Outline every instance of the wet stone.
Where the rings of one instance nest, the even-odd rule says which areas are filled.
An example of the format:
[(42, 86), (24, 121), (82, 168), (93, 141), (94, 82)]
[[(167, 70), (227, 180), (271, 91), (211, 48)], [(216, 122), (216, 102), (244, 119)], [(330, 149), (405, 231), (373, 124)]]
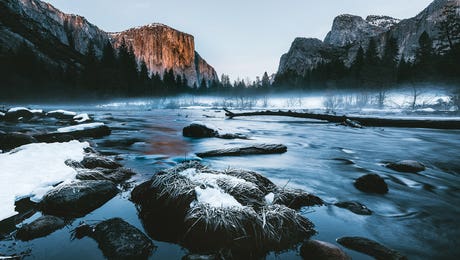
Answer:
[(99, 167), (104, 168), (111, 169), (115, 169), (121, 167), (122, 165), (110, 159), (104, 157), (92, 156), (86, 156), (81, 162), (81, 163), (85, 168), (92, 169)]
[(32, 222), (24, 225), (19, 228), (16, 234), (16, 238), (25, 241), (31, 240), (37, 238), (44, 237), (65, 226), (65, 221), (61, 218), (54, 216), (46, 215), (40, 217)]
[(354, 201), (346, 201), (344, 202), (338, 202), (334, 204), (334, 205), (338, 207), (347, 209), (356, 214), (361, 215), (371, 215), (372, 213), (373, 212), (364, 205), (358, 202)]
[(332, 244), (326, 242), (315, 240), (308, 240), (303, 243), (300, 250), (300, 254), (303, 259), (328, 260), (349, 260), (351, 259), (343, 250), (336, 246)]
[(184, 128), (183, 129), (183, 136), (187, 137), (198, 138), (202, 138), (215, 137), (218, 135), (218, 131), (217, 131), (206, 126), (201, 124), (194, 123)]
[(354, 185), (357, 189), (362, 191), (364, 192), (371, 193), (384, 194), (388, 192), (388, 187), (386, 183), (383, 178), (376, 174), (368, 174), (362, 176), (355, 180)]
[(83, 216), (104, 204), (118, 193), (118, 189), (113, 182), (105, 180), (97, 180), (93, 181), (81, 181), (68, 184), (60, 185), (55, 188), (46, 194), (40, 204), (40, 208), (46, 213), (59, 216)]
[(385, 166), (393, 170), (400, 172), (417, 173), (425, 170), (425, 166), (421, 163), (416, 161), (410, 160), (404, 160), (388, 164)]
[(0, 150), (10, 150), (18, 147), (24, 145), (32, 143), (36, 143), (37, 141), (35, 138), (29, 135), (20, 133), (8, 133), (4, 134), (0, 134)]
[(386, 260), (403, 260), (408, 259), (400, 253), (392, 249), (386, 247), (382, 245), (375, 241), (366, 238), (358, 237), (344, 237), (337, 239), (338, 243), (350, 249), (369, 255), (377, 259)]
[(240, 156), (247, 155), (270, 154), (279, 154), (287, 152), (287, 146), (280, 144), (257, 144), (249, 146), (218, 149), (195, 154), (203, 158), (207, 157), (228, 156)]
[(110, 259), (147, 259), (154, 248), (154, 246), (150, 239), (143, 233), (135, 227), (119, 218), (112, 218), (96, 225), (93, 230), (94, 230), (89, 236), (96, 240), (104, 255)]

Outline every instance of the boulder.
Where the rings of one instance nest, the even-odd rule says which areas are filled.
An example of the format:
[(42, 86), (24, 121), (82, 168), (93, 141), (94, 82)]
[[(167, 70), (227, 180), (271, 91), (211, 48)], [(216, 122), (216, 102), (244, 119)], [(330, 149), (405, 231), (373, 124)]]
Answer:
[(404, 260), (408, 258), (398, 252), (382, 245), (375, 241), (366, 238), (358, 237), (343, 237), (336, 240), (338, 243), (350, 249), (369, 255), (377, 259), (381, 260), (385, 259), (386, 260)]
[(55, 216), (45, 215), (40, 217), (32, 222), (24, 225), (19, 228), (16, 234), (16, 238), (25, 241), (31, 240), (37, 238), (46, 236), (62, 228), (66, 225), (63, 219)]
[(300, 249), (300, 254), (303, 259), (328, 260), (349, 260), (351, 259), (343, 250), (336, 246), (332, 244), (326, 242), (315, 240), (308, 240), (303, 243)]
[(192, 124), (184, 128), (183, 129), (183, 136), (187, 137), (198, 138), (202, 138), (215, 137), (218, 135), (218, 131), (210, 128), (204, 125), (196, 123), (192, 123)]
[(124, 168), (112, 169), (97, 168), (88, 170), (83, 169), (79, 170), (77, 175), (76, 176), (77, 179), (82, 180), (107, 180), (111, 181), (115, 183), (120, 183), (127, 180), (133, 175), (135, 174), (132, 170)]
[(3, 118), (3, 120), (12, 122), (17, 121), (22, 118), (23, 119), (30, 119), (34, 116), (32, 112), (28, 109), (26, 108), (18, 107), (16, 108), (12, 108), (8, 110), (5, 114)]
[(280, 144), (256, 144), (250, 146), (242, 147), (238, 147), (219, 149), (198, 153), (196, 155), (203, 158), (205, 157), (228, 156), (256, 155), (257, 154), (278, 154), (287, 152), (287, 146)]
[(116, 195), (118, 193), (118, 189), (113, 182), (105, 180), (96, 180), (92, 181), (81, 181), (68, 184), (61, 184), (46, 194), (40, 204), (40, 207), (43, 212), (58, 216), (69, 216), (76, 217), (83, 216), (101, 206)]
[(135, 227), (119, 218), (113, 218), (108, 220), (101, 222), (95, 226), (89, 236), (96, 240), (104, 255), (109, 259), (147, 259), (154, 248), (152, 241), (143, 233)]
[(221, 260), (222, 258), (220, 255), (216, 254), (188, 254), (184, 256), (183, 255), (182, 260)]
[(81, 163), (85, 168), (92, 169), (100, 167), (101, 168), (112, 169), (116, 169), (121, 167), (122, 165), (121, 164), (110, 159), (104, 157), (94, 156), (86, 156), (81, 162)]
[(371, 215), (372, 213), (373, 212), (364, 205), (358, 202), (354, 201), (346, 201), (344, 202), (338, 202), (334, 204), (334, 205), (338, 207), (347, 209), (356, 214), (361, 215)]
[(36, 143), (37, 141), (35, 138), (29, 135), (20, 133), (7, 133), (5, 134), (0, 134), (0, 150), (10, 150), (23, 145), (32, 143)]
[(362, 176), (355, 180), (354, 185), (356, 188), (364, 192), (382, 194), (384, 194), (388, 192), (388, 187), (386, 183), (383, 178), (376, 174), (368, 174)]
[(385, 166), (396, 171), (400, 172), (417, 173), (425, 170), (426, 169), (424, 165), (421, 163), (416, 161), (410, 160), (404, 160), (400, 161), (392, 163), (389, 163)]
[(234, 133), (227, 133), (223, 134), (218, 134), (216, 137), (223, 139), (250, 139), (245, 135), (237, 133), (233, 134)]

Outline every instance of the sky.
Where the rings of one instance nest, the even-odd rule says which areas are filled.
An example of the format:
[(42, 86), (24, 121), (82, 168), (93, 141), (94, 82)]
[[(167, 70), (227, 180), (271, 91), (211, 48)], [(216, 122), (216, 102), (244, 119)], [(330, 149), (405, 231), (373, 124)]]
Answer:
[(301, 0), (237, 0), (227, 1), (205, 0), (188, 1), (184, 0), (169, 0), (165, 1), (149, 0), (45, 0), (62, 11), (83, 16), (103, 30), (111, 32), (115, 32), (155, 22), (159, 22), (194, 36), (196, 49), (207, 62), (214, 67), (219, 75), (223, 73), (230, 75), (232, 80), (249, 78), (253, 80), (257, 76), (261, 76), (266, 70), (269, 74), (277, 72), (280, 56), (288, 51), (293, 40), (297, 37), (310, 37), (323, 39), (331, 28), (334, 17), (341, 14), (352, 14), (361, 16), (365, 18), (368, 14), (387, 15), (401, 19), (413, 17), (430, 4), (432, 0)]

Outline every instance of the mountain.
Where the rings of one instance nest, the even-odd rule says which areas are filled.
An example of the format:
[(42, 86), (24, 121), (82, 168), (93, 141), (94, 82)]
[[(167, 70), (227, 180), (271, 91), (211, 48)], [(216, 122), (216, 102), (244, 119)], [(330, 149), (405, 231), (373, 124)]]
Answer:
[[(438, 35), (438, 24), (445, 18), (443, 12), (447, 5), (454, 5), (457, 9), (457, 16), (460, 12), (460, 0), (435, 0), (426, 8), (416, 16), (412, 18), (401, 20), (392, 17), (371, 15), (364, 19), (361, 17), (347, 14), (338, 16), (334, 19), (331, 31), (327, 35), (323, 41), (318, 39), (298, 38), (295, 39), (289, 51), (281, 57), (277, 74), (283, 74), (287, 72), (294, 72), (298, 75), (303, 76), (305, 72), (316, 68), (318, 64), (331, 62), (335, 59), (339, 59), (349, 68), (353, 62), (361, 45), (366, 50), (371, 39), (374, 39), (377, 44), (378, 55), (382, 56), (386, 41), (390, 37), (394, 37), (397, 42), (397, 46), (399, 51), (398, 58), (405, 57), (405, 59), (413, 60), (419, 45), (419, 39), (423, 32), (427, 32), (432, 39), (436, 39)], [(433, 46), (434, 47), (442, 43), (435, 40)]]
[(184, 33), (162, 24), (155, 23), (150, 25), (129, 29), (122, 32), (114, 33), (110, 33), (109, 36), (115, 48), (118, 48), (124, 42), (130, 48), (132, 48), (137, 59), (145, 62), (150, 72), (162, 74), (165, 70), (173, 69), (176, 74), (186, 77), (189, 85), (199, 85), (203, 77), (208, 82), (219, 79), (216, 72), (195, 50), (194, 38), (192, 35)]
[(43, 60), (49, 64), (64, 69), (71, 67), (83, 67), (85, 56), (90, 46), (93, 46), (96, 56), (101, 57), (105, 45), (110, 41), (116, 49), (124, 37), (127, 44), (133, 48), (137, 62), (145, 61), (151, 73), (160, 72), (160, 76), (166, 70), (172, 69), (176, 75), (185, 75), (190, 86), (203, 78), (209, 82), (218, 79), (216, 72), (195, 50), (193, 36), (178, 31), (163, 25), (151, 25), (130, 29), (120, 33), (108, 33), (91, 24), (84, 17), (64, 13), (47, 3), (37, 0), (0, 0), (0, 53), (18, 49), (22, 44), (26, 44)]

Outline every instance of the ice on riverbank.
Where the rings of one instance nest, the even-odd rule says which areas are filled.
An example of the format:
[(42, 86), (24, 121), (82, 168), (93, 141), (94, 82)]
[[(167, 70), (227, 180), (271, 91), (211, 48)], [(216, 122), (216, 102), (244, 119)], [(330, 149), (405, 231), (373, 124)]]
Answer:
[(52, 143), (48, 144), (42, 143), (28, 144), (15, 149), (8, 153), (0, 154), (0, 167), (1, 171), (0, 178), (0, 215), (0, 220), (16, 215), (14, 202), (19, 199), (29, 197), (34, 201), (40, 201), (45, 193), (52, 189), (55, 184), (72, 180), (77, 173), (74, 169), (66, 165), (65, 160), (70, 159), (80, 161), (84, 158), (84, 148), (89, 147), (87, 142), (72, 141), (65, 143)]

